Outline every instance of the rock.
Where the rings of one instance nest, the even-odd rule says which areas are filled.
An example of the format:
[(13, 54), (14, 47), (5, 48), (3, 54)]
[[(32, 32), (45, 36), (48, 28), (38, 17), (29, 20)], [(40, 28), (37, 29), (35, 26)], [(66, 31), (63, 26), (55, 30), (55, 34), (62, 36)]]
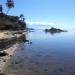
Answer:
[(6, 62), (6, 59), (4, 59), (3, 62)]
[(53, 27), (50, 29), (45, 29), (45, 32), (50, 32), (51, 34), (55, 33), (66, 32), (68, 31), (60, 29), (58, 29)]
[(1, 51), (0, 53), (0, 57), (8, 55), (5, 51)]
[(19, 64), (19, 62), (15, 61), (15, 64)]
[(0, 75), (6, 75), (4, 73), (0, 73)]

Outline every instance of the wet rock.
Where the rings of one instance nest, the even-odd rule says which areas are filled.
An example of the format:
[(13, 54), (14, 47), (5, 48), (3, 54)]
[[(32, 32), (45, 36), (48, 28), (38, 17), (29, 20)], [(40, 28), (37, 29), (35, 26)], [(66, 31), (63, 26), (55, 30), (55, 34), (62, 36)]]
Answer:
[(12, 57), (12, 55), (9, 56)]
[(4, 51), (1, 51), (0, 53), (0, 57), (3, 56), (9, 55)]
[(24, 40), (27, 42), (29, 42), (29, 40)]
[(32, 44), (32, 42), (29, 43)]
[(19, 64), (19, 62), (15, 61), (15, 64)]
[(4, 59), (3, 62), (6, 62), (6, 59)]
[(6, 75), (4, 73), (0, 73), (0, 75)]

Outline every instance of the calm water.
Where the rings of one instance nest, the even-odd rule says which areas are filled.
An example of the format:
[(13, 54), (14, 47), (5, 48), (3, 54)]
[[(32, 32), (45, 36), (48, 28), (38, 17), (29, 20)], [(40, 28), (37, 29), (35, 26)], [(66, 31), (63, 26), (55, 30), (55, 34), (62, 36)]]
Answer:
[(40, 30), (35, 30), (37, 31), (27, 33), (26, 36), (28, 40), (29, 38), (30, 43), (21, 43), (11, 60), (11, 62), (9, 62), (9, 64), (6, 69), (6, 72), (5, 70), (6, 75), (75, 75), (75, 31), (72, 31), (60, 33), (53, 34), (49, 33), (45, 33), (44, 31)]

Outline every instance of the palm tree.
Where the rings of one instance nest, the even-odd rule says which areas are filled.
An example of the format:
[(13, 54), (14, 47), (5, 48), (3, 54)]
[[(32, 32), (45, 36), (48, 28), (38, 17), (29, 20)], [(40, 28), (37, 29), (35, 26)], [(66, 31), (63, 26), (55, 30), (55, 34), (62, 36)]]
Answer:
[(12, 0), (7, 0), (6, 6), (7, 4), (8, 9), (7, 13), (8, 13), (10, 9), (14, 7), (14, 1)]
[(3, 8), (1, 4), (0, 5), (0, 13), (3, 13)]
[(25, 20), (23, 13), (22, 15), (21, 13), (19, 18), (23, 21)]

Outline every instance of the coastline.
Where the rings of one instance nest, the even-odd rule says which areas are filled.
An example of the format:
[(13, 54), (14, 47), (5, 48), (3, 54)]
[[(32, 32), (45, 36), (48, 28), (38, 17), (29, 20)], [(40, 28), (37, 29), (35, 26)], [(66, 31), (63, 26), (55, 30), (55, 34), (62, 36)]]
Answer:
[[(24, 16), (21, 15), (19, 16), (8, 15), (3, 12), (0, 12), (0, 75), (4, 75), (3, 71), (9, 60), (10, 58), (11, 60), (11, 58), (14, 54), (15, 50), (16, 52), (17, 46), (18, 46), (20, 42), (25, 42), (26, 40), (25, 32), (27, 31), (26, 28), (26, 24)], [(20, 17), (21, 16), (23, 17)]]
[(5, 57), (0, 57), (0, 73), (3, 73), (5, 67), (9, 60), (12, 56), (13, 54), (14, 56), (14, 53), (16, 50), (19, 44), (15, 43), (17, 44), (15, 44), (11, 47), (7, 49), (3, 50), (9, 55), (3, 56)]
[[(5, 48), (1, 48), (4, 50), (0, 50), (0, 52), (4, 52), (8, 54), (4, 56), (0, 56), (0, 74), (4, 74), (4, 70), (11, 58), (15, 53), (16, 50), (19, 45), (19, 42), (23, 41), (22, 42), (26, 40), (25, 33), (25, 31), (17, 31), (15, 34), (15, 31), (10, 32), (8, 31), (3, 31), (5, 32), (0, 32), (1, 35), (0, 36), (1, 37), (0, 40), (0, 45), (8, 46), (8, 47), (4, 49)], [(14, 36), (13, 34), (14, 32)], [(4, 39), (4, 43), (3, 41)], [(14, 40), (14, 38), (15, 38), (15, 39)], [(1, 45), (1, 43), (2, 43), (2, 44)]]

